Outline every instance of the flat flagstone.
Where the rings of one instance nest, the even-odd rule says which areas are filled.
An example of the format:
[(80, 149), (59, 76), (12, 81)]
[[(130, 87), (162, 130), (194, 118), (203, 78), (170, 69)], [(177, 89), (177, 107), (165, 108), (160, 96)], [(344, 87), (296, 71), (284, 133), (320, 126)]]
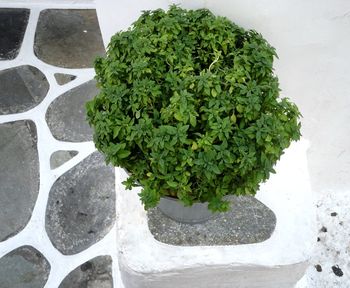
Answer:
[(43, 287), (47, 281), (49, 275), (50, 269), (50, 265), (43, 255), (38, 251), (34, 248), (30, 246), (23, 246), (10, 252), (0, 259), (0, 287), (7, 288), (39, 288)]
[(110, 256), (99, 256), (88, 261), (78, 267), (71, 272), (62, 282), (58, 288), (80, 288), (84, 287), (91, 288), (113, 288), (112, 269), (112, 260)]
[(0, 114), (7, 114), (24, 112), (38, 105), (45, 97), (49, 89), (49, 84), (44, 74), (38, 69), (32, 66), (24, 65), (0, 71)]
[(89, 9), (47, 9), (40, 13), (38, 24), (35, 36), (34, 52), (38, 58), (51, 65), (68, 68), (85, 68), (92, 67), (95, 57), (99, 55), (104, 55), (104, 48), (97, 18), (96, 11)]
[(30, 12), (29, 9), (0, 8), (0, 39), (1, 37), (0, 46), (0, 60), (11, 60), (15, 58), (18, 54), (20, 50), (28, 21)]
[(92, 141), (93, 132), (86, 120), (86, 111), (85, 106), (86, 102), (98, 94), (98, 91), (95, 80), (91, 80), (65, 93), (54, 100), (49, 107), (46, 114), (46, 120), (54, 137), (59, 140), (64, 141), (77, 142), (88, 141)]
[(50, 239), (55, 247), (64, 254), (74, 254), (82, 251), (100, 240), (109, 232), (113, 225), (115, 220), (115, 201), (114, 168), (105, 164), (103, 156), (99, 152), (95, 152), (74, 167), (59, 178), (52, 187), (49, 196), (46, 213), (46, 230)]
[(228, 198), (231, 204), (231, 211), (224, 213), (214, 214), (213, 218), (204, 223), (192, 225), (179, 223), (165, 216), (158, 208), (148, 210), (148, 224), (151, 232), (157, 240), (168, 244), (185, 246), (204, 245), (232, 245), (258, 243), (268, 239), (272, 234), (276, 225), (276, 218), (274, 213), (267, 207), (255, 198), (250, 196), (240, 197), (229, 196)]
[(1, 161), (0, 176), (0, 242), (16, 234), (25, 227), (30, 218), (38, 195), (39, 185), (39, 166), (37, 146), (37, 136), (35, 124), (31, 121), (17, 121), (0, 125), (0, 157)]
[(76, 76), (74, 75), (59, 73), (55, 73), (54, 76), (56, 80), (59, 85), (63, 85), (68, 83), (74, 80), (75, 78), (76, 80)]
[(50, 158), (50, 168), (53, 169), (57, 168), (63, 164), (71, 159), (79, 153), (76, 151), (67, 151), (61, 150), (53, 153)]

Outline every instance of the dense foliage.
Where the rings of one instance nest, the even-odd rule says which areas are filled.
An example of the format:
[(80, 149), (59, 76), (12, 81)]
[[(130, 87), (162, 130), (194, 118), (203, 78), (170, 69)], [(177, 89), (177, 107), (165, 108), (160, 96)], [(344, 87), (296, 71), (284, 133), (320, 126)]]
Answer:
[(278, 79), (273, 72), (274, 49), (255, 31), (247, 31), (223, 17), (215, 17), (208, 9), (185, 10), (173, 5), (167, 12), (161, 10), (147, 11), (126, 31), (117, 33), (111, 40), (106, 57), (95, 61), (96, 78), (101, 91), (93, 100), (87, 103), (88, 119), (94, 130), (94, 140), (97, 148), (106, 156), (106, 160), (116, 166), (123, 167), (132, 174), (124, 184), (129, 188), (139, 185), (143, 187), (140, 197), (146, 209), (157, 205), (160, 197), (165, 195), (177, 197), (186, 205), (190, 205), (196, 201), (209, 202), (209, 208), (214, 211), (226, 211), (229, 205), (222, 197), (229, 194), (255, 194), (261, 182), (267, 179), (274, 165), (290, 142), (300, 138), (299, 113), (297, 107), (286, 99), (279, 99)]

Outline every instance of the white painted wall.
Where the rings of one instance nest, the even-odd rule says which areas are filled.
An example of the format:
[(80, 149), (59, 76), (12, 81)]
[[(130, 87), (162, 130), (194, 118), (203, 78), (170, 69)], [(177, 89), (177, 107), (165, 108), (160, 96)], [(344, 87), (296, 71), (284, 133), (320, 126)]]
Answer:
[(88, 4), (95, 3), (95, 0), (0, 0), (0, 4), (9, 4), (9, 7), (14, 4), (28, 4), (32, 5), (39, 4), (45, 4), (43, 5), (50, 4), (54, 4), (58, 5), (65, 4)]
[[(245, 28), (258, 30), (277, 50), (280, 59), (275, 62), (276, 73), (279, 77), (282, 96), (291, 98), (299, 107), (304, 117), (302, 121), (304, 137), (311, 140), (311, 148), (308, 154), (312, 185), (316, 192), (323, 193), (349, 190), (350, 184), (350, 46), (350, 0), (293, 0), (282, 0), (278, 1), (270, 0), (183, 0), (179, 1), (163, 0), (130, 0), (126, 1), (118, 0), (96, 0), (100, 23), (104, 35), (104, 39), (107, 43), (111, 35), (120, 30), (126, 28), (140, 15), (140, 11), (147, 9), (166, 8), (171, 2), (182, 3), (184, 7), (189, 8), (207, 7), (217, 14), (226, 16)], [(114, 4), (115, 9), (108, 9), (101, 14), (101, 8)]]

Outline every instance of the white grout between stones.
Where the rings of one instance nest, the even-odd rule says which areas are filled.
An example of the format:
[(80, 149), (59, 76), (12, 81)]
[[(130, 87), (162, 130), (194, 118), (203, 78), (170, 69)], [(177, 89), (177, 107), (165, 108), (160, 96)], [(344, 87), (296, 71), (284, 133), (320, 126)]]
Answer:
[[(30, 65), (39, 69), (46, 77), (50, 85), (48, 94), (40, 104), (26, 112), (0, 116), (0, 124), (20, 120), (31, 120), (36, 123), (38, 141), (37, 146), (39, 156), (40, 176), (40, 186), (37, 200), (30, 220), (24, 229), (14, 236), (0, 243), (0, 258), (11, 251), (23, 245), (30, 245), (40, 251), (48, 261), (51, 267), (49, 277), (44, 288), (53, 288), (58, 287), (64, 278), (79, 265), (97, 256), (108, 255), (112, 258), (113, 287), (123, 288), (120, 278), (117, 257), (116, 224), (104, 238), (87, 249), (74, 255), (63, 255), (53, 246), (45, 230), (45, 215), (49, 192), (56, 179), (80, 162), (96, 150), (92, 141), (78, 143), (58, 141), (53, 137), (45, 120), (46, 110), (55, 98), (89, 80), (94, 78), (94, 69), (71, 69), (56, 67), (45, 63), (37, 58), (34, 54), (33, 49), (35, 33), (39, 15), (42, 10), (51, 8), (88, 9), (94, 8), (93, 4), (70, 1), (64, 3), (24, 3), (16, 2), (0, 3), (0, 8), (30, 8), (30, 15), (26, 31), (19, 54), (14, 60), (0, 61), (0, 70), (23, 65)], [(78, 155), (54, 170), (50, 170), (50, 155), (57, 150), (78, 150)], [(78, 76), (74, 80), (62, 86), (58, 85), (54, 77), (54, 73), (63, 73)]]

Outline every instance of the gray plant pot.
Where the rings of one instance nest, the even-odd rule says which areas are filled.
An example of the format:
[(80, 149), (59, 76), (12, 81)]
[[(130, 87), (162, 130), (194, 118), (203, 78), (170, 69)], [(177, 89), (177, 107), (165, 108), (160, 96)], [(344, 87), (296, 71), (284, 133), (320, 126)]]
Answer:
[[(160, 198), (161, 199), (157, 207), (158, 207), (163, 214), (172, 219), (176, 221), (181, 223), (192, 224), (196, 224), (205, 222), (213, 217), (215, 214), (208, 209), (208, 202), (202, 203), (196, 203), (189, 207), (185, 207), (178, 199), (171, 197), (165, 196)], [(124, 168), (123, 169), (130, 177), (131, 173)]]
[(214, 213), (208, 209), (208, 203), (196, 203), (189, 207), (185, 207), (178, 199), (169, 197), (161, 197), (160, 204), (159, 202), (158, 207), (163, 214), (176, 221), (182, 223), (191, 224), (195, 224), (202, 223), (208, 220), (214, 216)]

